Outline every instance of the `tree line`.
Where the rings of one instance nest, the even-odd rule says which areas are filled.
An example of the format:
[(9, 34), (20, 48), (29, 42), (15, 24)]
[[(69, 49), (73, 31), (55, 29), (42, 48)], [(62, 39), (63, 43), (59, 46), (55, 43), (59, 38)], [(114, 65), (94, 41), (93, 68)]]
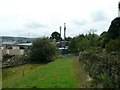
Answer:
[(101, 48), (99, 49), (104, 49), (108, 52), (113, 52), (111, 51), (118, 52), (120, 51), (120, 18), (115, 18), (111, 23), (110, 27), (109, 27), (108, 31), (104, 31), (102, 34), (98, 35), (93, 32), (89, 32), (88, 34), (84, 35), (82, 34), (77, 36), (72, 39), (70, 44), (69, 49), (70, 49), (72, 53), (74, 53), (90, 49), (97, 49)]

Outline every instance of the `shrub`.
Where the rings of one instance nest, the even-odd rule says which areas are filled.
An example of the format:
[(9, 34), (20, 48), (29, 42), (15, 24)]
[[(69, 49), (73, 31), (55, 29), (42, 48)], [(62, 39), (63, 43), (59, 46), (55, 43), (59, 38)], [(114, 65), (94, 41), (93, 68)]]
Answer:
[(110, 88), (120, 88), (120, 68), (119, 64), (120, 66), (120, 61), (119, 61), (114, 57), (117, 57), (117, 55), (115, 56), (113, 55), (95, 54), (91, 52), (82, 52), (79, 57), (80, 58), (80, 62), (81, 61), (84, 63), (84, 67), (85, 69), (88, 73), (94, 80), (95, 82), (96, 80), (97, 86), (94, 87), (98, 87), (100, 83), (103, 86), (101, 87)]
[(18, 56), (20, 55), (16, 56), (18, 55), (14, 56), (11, 57), (9, 59), (7, 55), (7, 59), (2, 63), (3, 67), (10, 66), (8, 67), (16, 66), (28, 63), (29, 62), (28, 58), (28, 54), (26, 53), (23, 55)]
[(42, 63), (46, 63), (51, 61), (54, 59), (52, 59), (56, 52), (56, 48), (55, 44), (53, 44), (48, 38), (42, 37), (44, 38), (37, 38), (37, 39), (33, 41), (33, 43), (30, 53), (30, 60), (33, 62)]
[(107, 42), (106, 48), (107, 53), (108, 52), (115, 51), (120, 51), (120, 39), (115, 39), (117, 40), (111, 40), (108, 44)]
[(4, 62), (8, 60), (9, 59), (13, 58), (15, 56), (7, 54), (5, 55), (3, 55), (3, 60), (2, 61)]

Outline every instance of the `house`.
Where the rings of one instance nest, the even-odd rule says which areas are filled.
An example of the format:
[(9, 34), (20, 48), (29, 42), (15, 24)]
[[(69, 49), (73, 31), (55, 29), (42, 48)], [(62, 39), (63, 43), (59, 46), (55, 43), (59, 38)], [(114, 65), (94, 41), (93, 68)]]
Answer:
[(68, 41), (60, 41), (62, 42), (57, 42), (57, 46), (59, 50), (59, 52), (60, 50), (62, 54), (69, 54), (70, 52), (68, 48), (70, 42)]
[(7, 55), (5, 54), (12, 55), (23, 55), (26, 51), (27, 53), (28, 49), (32, 46), (32, 43), (23, 43), (19, 44), (15, 42), (2, 42), (2, 48), (1, 46), (2, 51), (2, 55)]
[(68, 48), (70, 42), (68, 41), (60, 41), (62, 42), (57, 42), (57, 46), (60, 48), (64, 47), (67, 48)]
[(15, 40), (14, 42), (10, 41), (8, 42), (2, 42), (2, 49), (12, 49), (12, 47), (16, 44)]

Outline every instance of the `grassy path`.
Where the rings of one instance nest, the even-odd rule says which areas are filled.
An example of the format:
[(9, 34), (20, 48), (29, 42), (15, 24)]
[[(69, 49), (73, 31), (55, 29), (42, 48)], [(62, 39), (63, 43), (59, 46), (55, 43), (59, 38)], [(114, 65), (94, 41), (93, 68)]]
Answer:
[(75, 76), (77, 80), (78, 86), (80, 88), (91, 88), (91, 81), (92, 79), (91, 78), (86, 72), (83, 68), (83, 64), (78, 61), (76, 57), (74, 57), (74, 61), (73, 64)]
[(3, 88), (36, 88), (74, 88), (85, 87), (89, 87), (89, 82), (85, 79), (87, 79), (87, 75), (84, 70), (80, 67), (79, 63), (76, 59), (75, 57), (71, 56), (68, 56), (61, 58), (54, 61), (48, 64), (44, 65), (32, 65), (28, 64), (17, 67), (7, 69), (3, 70), (3, 78), (2, 82), (3, 84)]

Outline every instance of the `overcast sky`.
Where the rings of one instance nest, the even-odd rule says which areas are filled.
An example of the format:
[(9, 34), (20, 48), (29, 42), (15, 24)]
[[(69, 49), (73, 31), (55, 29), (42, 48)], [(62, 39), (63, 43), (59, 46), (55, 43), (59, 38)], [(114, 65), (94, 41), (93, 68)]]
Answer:
[(0, 36), (16, 36), (29, 37), (33, 37), (50, 36), (52, 32), (57, 31), (59, 32), (59, 27), (62, 26), (62, 37), (63, 35), (63, 29), (64, 23), (66, 23), (67, 37), (70, 36), (72, 37), (83, 33), (84, 34), (88, 33), (91, 29), (98, 30), (94, 33), (100, 34), (104, 31), (107, 31), (109, 27), (111, 22), (114, 18), (118, 17), (118, 4), (119, 0), (0, 0)]

